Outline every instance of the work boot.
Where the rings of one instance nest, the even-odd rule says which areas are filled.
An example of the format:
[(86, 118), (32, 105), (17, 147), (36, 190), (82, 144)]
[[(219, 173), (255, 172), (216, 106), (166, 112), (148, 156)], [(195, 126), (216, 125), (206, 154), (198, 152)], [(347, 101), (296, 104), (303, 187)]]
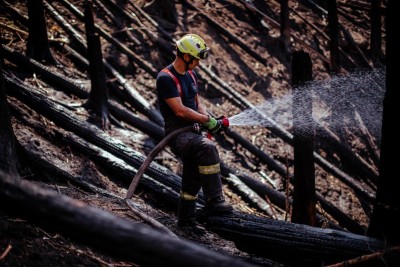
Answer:
[(205, 228), (199, 225), (196, 220), (195, 218), (196, 200), (187, 200), (182, 198), (181, 197), (179, 201), (178, 212), (178, 219), (177, 226), (182, 230), (188, 233), (193, 233), (197, 235), (204, 235), (206, 232)]
[(205, 205), (207, 213), (211, 215), (227, 214), (232, 213), (233, 209), (231, 205), (226, 202), (223, 195), (221, 177), (219, 172), (211, 175), (203, 175), (203, 185), (202, 187), (203, 193), (206, 199), (206, 203)]
[(224, 197), (223, 195), (219, 195), (219, 196), (212, 198), (206, 201), (206, 209), (209, 214), (216, 215), (225, 214), (229, 214), (233, 212), (233, 207), (225, 201)]

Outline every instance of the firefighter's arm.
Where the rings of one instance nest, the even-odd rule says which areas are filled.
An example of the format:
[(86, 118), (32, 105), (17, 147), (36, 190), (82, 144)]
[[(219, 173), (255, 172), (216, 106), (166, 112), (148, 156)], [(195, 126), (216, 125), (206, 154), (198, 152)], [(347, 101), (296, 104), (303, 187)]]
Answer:
[(183, 104), (180, 97), (173, 97), (175, 98), (171, 98), (165, 99), (165, 100), (168, 105), (172, 110), (175, 114), (177, 116), (186, 120), (197, 123), (202, 124), (203, 124), (209, 121), (209, 116), (206, 114), (202, 114), (204, 113), (197, 112), (183, 105)]

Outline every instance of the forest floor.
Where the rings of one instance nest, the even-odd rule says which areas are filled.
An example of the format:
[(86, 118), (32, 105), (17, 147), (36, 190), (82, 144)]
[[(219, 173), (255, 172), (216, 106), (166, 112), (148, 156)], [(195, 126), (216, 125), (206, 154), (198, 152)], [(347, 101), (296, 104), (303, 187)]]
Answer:
[[(144, 9), (168, 33), (177, 38), (188, 32), (195, 33), (203, 37), (212, 51), (210, 58), (200, 64), (211, 71), (253, 105), (258, 106), (273, 98), (278, 99), (291, 93), (290, 69), (281, 47), (279, 28), (269, 21), (247, 9), (242, 2), (229, 0), (207, 1), (191, 1), (198, 11), (182, 3), (187, 1), (175, 1), (177, 22), (164, 18), (163, 9), (151, 7), (148, 1), (135, 1), (135, 5)], [(57, 232), (42, 228), (25, 219), (8, 215), (0, 211), (0, 266), (140, 266), (133, 262), (126, 262), (79, 243)], [(82, 152), (68, 144), (66, 136), (72, 134), (10, 95), (9, 100), (14, 132), (19, 142), (25, 149), (36, 152), (61, 169), (76, 177), (83, 177), (88, 182), (123, 198), (127, 188), (113, 173), (94, 162)], [(139, 187), (133, 198), (142, 211), (159, 221), (180, 237), (193, 241), (215, 251), (241, 258), (252, 263), (262, 265), (270, 260), (241, 251), (231, 242), (210, 231), (201, 237), (182, 231), (176, 227), (176, 207), (158, 201), (157, 196)], [(310, 53), (313, 66), (313, 79), (318, 80), (329, 79), (329, 65), (315, 51), (329, 58), (329, 43), (309, 23), (328, 34), (327, 18), (299, 1), (291, 4), (290, 18), (293, 33), (314, 48)], [(88, 192), (68, 182), (60, 180), (30, 166), (28, 161), (23, 161), (20, 171), (21, 177), (38, 185), (133, 221), (140, 221), (119, 198)], [(222, 161), (237, 171), (265, 183), (279, 191), (285, 193), (285, 179), (228, 136), (216, 137)], [(158, 34), (145, 18), (138, 15), (144, 25), (139, 26), (121, 19), (140, 42), (140, 47), (127, 39), (102, 9), (95, 3), (95, 21), (139, 55), (142, 60), (158, 70), (170, 63), (172, 53), (167, 56), (149, 36), (145, 26), (154, 34)], [(316, 165), (316, 188), (327, 200), (367, 229), (369, 214), (352, 190), (335, 176)], [(155, 87), (155, 77), (121, 53), (110, 43), (102, 39), (103, 55), (139, 92), (152, 105), (157, 106)], [(231, 127), (260, 149), (275, 159), (293, 173), (293, 148), (265, 127), (244, 125)], [(7, 73), (12, 73), (50, 99), (67, 106), (77, 117), (85, 121), (92, 121), (92, 116), (82, 105), (86, 100), (59, 90), (42, 80), (40, 76), (34, 75), (6, 61)], [(15, 15), (11, 15), (6, 7), (7, 2), (23, 16), (27, 17), (25, 1), (4, 1), (0, 6), (0, 25), (3, 44), (25, 54), (28, 29)], [(90, 90), (90, 83), (87, 72), (71, 60), (66, 50), (56, 49), (54, 43), (68, 39), (68, 34), (46, 13), (52, 52), (59, 65), (49, 68), (80, 83)], [(199, 68), (200, 88), (207, 109), (217, 116), (224, 115), (231, 117), (242, 112), (243, 108), (230, 101), (219, 89), (220, 85), (208, 76), (204, 69)], [(339, 16), (340, 23), (349, 30), (359, 48), (368, 56), (369, 25), (368, 12), (355, 8), (348, 8), (345, 1), (338, 1), (338, 5), (352, 20)], [(122, 122), (121, 125), (114, 124), (104, 133), (145, 155), (159, 142), (135, 128)], [(365, 142), (355, 131), (346, 129), (347, 144), (376, 171), (377, 167)], [(224, 178), (224, 189), (227, 200), (236, 210), (267, 217), (263, 212), (243, 200)], [(154, 160), (179, 175), (181, 171), (181, 162), (167, 146)], [(237, 45), (207, 20), (203, 14), (207, 15), (242, 41), (266, 61), (261, 62)], [(279, 1), (251, 1), (260, 11), (279, 22)], [(51, 4), (84, 36), (84, 24), (77, 18), (61, 2), (55, 1)], [(349, 168), (334, 151), (320, 147), (319, 152), (339, 168)], [(349, 43), (341, 39), (341, 47), (361, 67), (359, 55)], [(290, 221), (290, 215), (278, 207), (274, 207), (278, 219)], [(352, 72), (358, 68), (343, 59), (343, 73)], [(130, 105), (118, 98), (116, 93), (111, 92), (110, 97), (121, 104)], [(83, 1), (69, 1), (83, 11)], [(293, 50), (307, 49), (294, 40)], [(134, 11), (133, 6), (125, 2), (125, 10)], [(116, 79), (110, 78), (107, 83), (112, 84)], [(134, 110), (137, 116), (147, 119), (141, 114)], [(290, 195), (294, 189), (290, 186)], [(318, 204), (318, 210), (324, 213)], [(360, 184), (367, 186), (359, 179)]]

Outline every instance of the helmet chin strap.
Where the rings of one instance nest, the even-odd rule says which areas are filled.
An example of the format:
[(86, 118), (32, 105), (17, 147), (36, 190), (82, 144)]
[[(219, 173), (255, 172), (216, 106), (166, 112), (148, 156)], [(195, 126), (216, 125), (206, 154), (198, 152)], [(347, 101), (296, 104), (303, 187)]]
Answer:
[(185, 62), (185, 71), (189, 70), (189, 66), (193, 61), (195, 58), (194, 57), (189, 55), (190, 56), (190, 60), (189, 61), (185, 61), (183, 57), (183, 61)]

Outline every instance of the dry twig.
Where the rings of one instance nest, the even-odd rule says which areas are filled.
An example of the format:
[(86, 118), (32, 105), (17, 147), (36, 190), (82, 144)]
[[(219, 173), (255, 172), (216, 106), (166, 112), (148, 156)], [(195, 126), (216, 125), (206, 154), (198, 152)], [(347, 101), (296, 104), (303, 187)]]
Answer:
[(0, 261), (4, 259), (10, 251), (12, 248), (11, 244), (8, 244), (7, 248), (5, 250), (0, 256)]
[(365, 263), (372, 260), (383, 257), (386, 254), (395, 252), (399, 253), (400, 251), (400, 246), (396, 246), (396, 247), (389, 248), (388, 250), (377, 252), (371, 254), (365, 255), (349, 260), (338, 263), (331, 265), (325, 267), (344, 267), (356, 265), (358, 266), (360, 264)]

